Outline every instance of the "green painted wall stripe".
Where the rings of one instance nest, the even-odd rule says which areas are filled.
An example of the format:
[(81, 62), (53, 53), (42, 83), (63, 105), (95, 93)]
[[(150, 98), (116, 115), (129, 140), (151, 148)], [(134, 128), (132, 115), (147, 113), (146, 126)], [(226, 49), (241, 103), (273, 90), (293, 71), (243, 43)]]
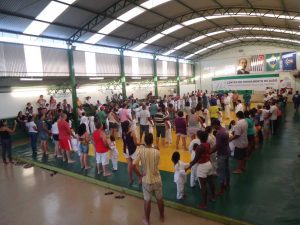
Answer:
[(243, 79), (260, 78), (264, 78), (279, 77), (279, 74), (263, 74), (261, 75), (238, 75), (230, 76), (222, 77), (212, 78), (212, 81), (222, 80), (235, 79)]
[[(105, 182), (89, 177), (85, 176), (59, 168), (42, 163), (33, 160), (27, 159), (18, 156), (13, 159), (31, 164), (38, 167), (57, 172), (61, 174), (65, 175), (84, 181), (98, 185), (102, 187), (106, 188), (123, 193), (136, 197), (143, 199), (143, 194), (140, 192), (112, 184)], [(211, 220), (229, 225), (252, 225), (246, 222), (234, 219), (224, 216), (220, 215), (210, 212), (183, 205), (172, 201), (164, 200), (165, 206), (172, 208), (204, 218)], [(152, 201), (155, 202), (155, 200), (153, 197)]]

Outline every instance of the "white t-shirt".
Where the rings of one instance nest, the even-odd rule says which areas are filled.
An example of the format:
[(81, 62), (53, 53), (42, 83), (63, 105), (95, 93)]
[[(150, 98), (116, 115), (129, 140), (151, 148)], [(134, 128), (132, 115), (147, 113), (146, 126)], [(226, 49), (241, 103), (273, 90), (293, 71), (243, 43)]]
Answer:
[(196, 138), (197, 139), (194, 139), (191, 141), (188, 149), (191, 154), (191, 160), (193, 160), (195, 156), (195, 151), (193, 149), (194, 144), (196, 144), (200, 145), (201, 144), (200, 139)]
[(277, 120), (277, 109), (276, 105), (272, 105), (270, 108), (270, 111), (271, 115), (270, 120)]
[(234, 127), (233, 131), (234, 133), (234, 135), (238, 135), (240, 136), (232, 141), (235, 147), (240, 148), (247, 148), (248, 144), (248, 140), (247, 135), (248, 124), (245, 119), (242, 119), (238, 121)]
[(26, 122), (26, 126), (28, 130), (28, 132), (33, 133), (37, 133), (37, 131), (33, 128), (36, 127), (36, 123), (35, 125), (34, 121), (32, 121), (27, 123)]
[(150, 116), (150, 112), (147, 110), (141, 110), (140, 113), (140, 125), (149, 125), (148, 119)]
[(235, 113), (239, 112), (240, 111), (244, 112), (244, 108), (242, 104), (240, 103), (238, 104), (237, 105), (235, 109)]
[(59, 134), (58, 125), (57, 127), (57, 123), (56, 121), (53, 125), (52, 123), (51, 132), (53, 134), (58, 135)]

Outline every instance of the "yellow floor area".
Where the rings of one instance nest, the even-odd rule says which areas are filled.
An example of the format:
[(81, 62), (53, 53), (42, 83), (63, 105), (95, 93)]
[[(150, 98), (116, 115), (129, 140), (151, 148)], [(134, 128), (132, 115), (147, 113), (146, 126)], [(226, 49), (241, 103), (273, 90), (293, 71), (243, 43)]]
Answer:
[[(160, 165), (159, 169), (165, 171), (174, 172), (174, 166), (171, 160), (172, 153), (175, 151), (176, 136), (175, 131), (172, 131), (172, 144), (165, 144), (165, 146), (159, 146), (161, 154), (161, 158)], [(191, 156), (189, 152), (190, 151), (185, 151), (182, 146), (182, 142), (180, 142), (179, 147), (179, 151), (181, 156), (181, 160), (185, 162), (190, 162), (191, 160)], [(122, 139), (118, 139), (116, 142), (117, 148), (119, 152), (119, 161), (122, 162), (126, 162), (126, 159), (123, 153), (123, 144)], [(93, 145), (91, 143), (89, 150), (89, 155), (94, 156), (95, 153)], [(230, 121), (229, 119), (225, 120), (224, 118), (223, 123), (224, 125), (228, 125)], [(190, 142), (190, 138), (188, 136), (187, 138), (187, 146), (188, 148)], [(234, 112), (231, 112), (231, 119), (235, 118)], [(156, 133), (154, 128), (154, 143), (156, 143), (155, 140), (155, 133)], [(137, 131), (138, 136), (139, 138), (139, 127)], [(253, 107), (255, 106), (254, 104)]]

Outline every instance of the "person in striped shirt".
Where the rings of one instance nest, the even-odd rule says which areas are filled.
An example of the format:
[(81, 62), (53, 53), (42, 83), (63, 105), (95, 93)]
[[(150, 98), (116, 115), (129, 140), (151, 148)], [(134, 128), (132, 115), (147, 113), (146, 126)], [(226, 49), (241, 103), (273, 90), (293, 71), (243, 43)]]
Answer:
[(164, 147), (165, 142), (166, 128), (165, 123), (165, 119), (167, 116), (163, 111), (161, 107), (159, 109), (158, 107), (158, 112), (156, 114), (154, 118), (156, 129), (156, 145), (159, 146), (159, 139), (161, 136), (162, 140), (162, 144)]

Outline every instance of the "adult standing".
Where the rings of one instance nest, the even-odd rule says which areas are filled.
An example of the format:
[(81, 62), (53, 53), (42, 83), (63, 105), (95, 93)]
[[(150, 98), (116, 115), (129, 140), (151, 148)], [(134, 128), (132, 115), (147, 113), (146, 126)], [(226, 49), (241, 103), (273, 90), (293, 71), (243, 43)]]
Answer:
[(41, 146), (43, 154), (49, 155), (48, 154), (48, 143), (47, 141), (49, 132), (47, 128), (47, 126), (44, 120), (45, 120), (45, 115), (43, 114), (39, 114), (38, 119), (37, 125), (39, 136), (41, 142)]
[(9, 163), (6, 160), (6, 154), (8, 157), (8, 159), (10, 163), (13, 163), (12, 158), (12, 145), (11, 136), (10, 134), (15, 132), (17, 124), (16, 120), (15, 122), (14, 120), (14, 127), (11, 129), (9, 128), (7, 124), (7, 120), (1, 120), (0, 123), (0, 136), (2, 148), (2, 159), (4, 164), (5, 164)]
[(163, 147), (165, 143), (166, 128), (165, 123), (165, 119), (166, 115), (162, 113), (162, 108), (158, 108), (158, 111), (155, 116), (154, 119), (156, 127), (156, 145), (159, 146), (159, 138), (161, 137)]
[(142, 139), (144, 132), (145, 134), (145, 135), (149, 134), (149, 123), (151, 123), (151, 118), (149, 110), (146, 109), (146, 105), (143, 104), (142, 107), (142, 109), (139, 114), (140, 133), (140, 143), (142, 143)]
[(134, 181), (133, 176), (133, 170), (132, 163), (134, 159), (135, 161), (136, 155), (136, 151), (138, 143), (137, 142), (137, 138), (134, 132), (130, 129), (130, 125), (129, 121), (125, 121), (123, 125), (124, 130), (123, 137), (123, 144), (124, 142), (123, 151), (125, 156), (127, 160), (128, 166), (129, 185), (133, 184)]
[(235, 91), (232, 92), (232, 97), (231, 97), (234, 110), (235, 110), (236, 105), (237, 107), (239, 97), (238, 93)]
[(246, 162), (247, 152), (248, 142), (247, 133), (248, 125), (245, 119), (244, 118), (244, 112), (240, 111), (236, 113), (238, 120), (236, 124), (233, 129), (233, 133), (234, 135), (228, 140), (232, 141), (234, 146), (235, 146), (234, 155), (235, 159), (237, 159), (239, 164), (237, 169), (233, 171), (233, 173), (240, 174), (244, 172), (246, 167)]
[[(195, 109), (193, 109), (191, 110), (191, 114), (192, 115), (188, 116), (188, 134), (191, 139), (192, 140), (196, 138), (197, 131), (201, 129), (203, 126), (204, 121), (200, 118), (200, 116), (195, 113)], [(201, 123), (201, 128), (200, 126)]]
[(271, 134), (274, 135), (277, 133), (277, 120), (278, 116), (277, 113), (278, 109), (277, 111), (276, 101), (274, 100), (272, 100), (270, 108), (270, 120)]
[(231, 100), (230, 96), (226, 93), (224, 95), (224, 103), (225, 113), (226, 119), (230, 119), (230, 108)]
[(294, 105), (295, 112), (296, 111), (298, 111), (300, 103), (300, 96), (298, 91), (296, 91), (296, 92), (293, 96), (293, 100), (292, 98)]
[(217, 195), (223, 195), (225, 190), (230, 187), (230, 182), (229, 161), (230, 150), (229, 145), (229, 135), (227, 131), (224, 127), (222, 127), (220, 122), (219, 120), (216, 120), (212, 121), (212, 127), (217, 131), (216, 134), (216, 144), (214, 148), (213, 147), (212, 152), (217, 152), (217, 174), (219, 179), (220, 185), (220, 190)]
[[(96, 129), (93, 134), (93, 140), (94, 146), (96, 153), (96, 159), (98, 175), (101, 173), (101, 172), (103, 168), (103, 174), (104, 176), (108, 176), (112, 174), (108, 169), (107, 167), (109, 163), (109, 157), (108, 153), (109, 149), (109, 145), (108, 144), (106, 135), (103, 129), (103, 124), (99, 121), (96, 120), (95, 123)], [(102, 164), (102, 169), (101, 167)]]
[(43, 97), (43, 95), (40, 95), (39, 99), (37, 101), (38, 107), (41, 108), (45, 108), (46, 104), (46, 101)]
[(100, 110), (97, 115), (99, 122), (101, 122), (103, 127), (103, 130), (107, 129), (106, 128), (106, 120), (107, 116), (105, 112), (105, 107), (103, 104), (100, 108)]
[(249, 91), (245, 91), (244, 96), (243, 94), (243, 99), (245, 104), (245, 108), (248, 112), (250, 110), (251, 106), (251, 93), (250, 95)]
[(156, 103), (154, 102), (156, 101), (152, 101), (152, 102), (149, 109), (150, 110), (150, 114), (152, 118), (153, 120), (158, 111), (158, 107)]
[(239, 112), (240, 111), (244, 112), (244, 108), (241, 102), (241, 100), (237, 100), (237, 103), (235, 109), (235, 113)]
[(186, 119), (182, 116), (184, 115), (182, 111), (179, 111), (177, 115), (179, 116), (175, 119), (176, 135), (176, 149), (179, 149), (179, 146), (180, 138), (182, 138), (182, 142), (184, 150), (187, 150), (186, 144), (187, 128), (187, 124)]
[[(153, 136), (150, 132), (149, 134), (145, 135), (145, 146), (140, 146), (137, 151), (136, 158), (133, 163), (133, 168), (140, 178), (142, 178), (142, 182), (144, 199), (144, 206), (145, 218), (143, 222), (146, 225), (150, 224), (151, 200), (151, 196), (154, 192), (156, 198), (159, 211), (160, 215), (160, 219), (163, 223), (164, 219), (164, 205), (162, 187), (162, 182), (158, 166), (160, 161), (160, 154), (159, 150), (153, 147)], [(143, 176), (138, 169), (138, 168), (140, 162), (143, 169)]]
[(28, 119), (26, 124), (27, 130), (28, 130), (31, 142), (32, 153), (32, 157), (36, 157), (37, 155), (37, 140), (38, 130), (36, 125), (34, 121), (32, 116), (30, 115), (29, 114)]
[(59, 132), (59, 145), (62, 151), (63, 157), (63, 161), (65, 161), (65, 153), (66, 155), (68, 164), (69, 163), (74, 163), (75, 161), (71, 159), (70, 153), (71, 149), (71, 145), (70, 140), (72, 135), (73, 136), (76, 138), (71, 132), (70, 126), (68, 122), (67, 121), (67, 115), (64, 113), (63, 113), (57, 123), (58, 128)]
[(110, 111), (108, 115), (108, 119), (109, 123), (110, 134), (116, 138), (116, 136), (118, 129), (119, 118), (117, 116), (114, 110), (115, 110), (114, 106)]
[(207, 93), (203, 93), (202, 100), (203, 104), (203, 108), (206, 109), (208, 108), (208, 98), (206, 94)]

